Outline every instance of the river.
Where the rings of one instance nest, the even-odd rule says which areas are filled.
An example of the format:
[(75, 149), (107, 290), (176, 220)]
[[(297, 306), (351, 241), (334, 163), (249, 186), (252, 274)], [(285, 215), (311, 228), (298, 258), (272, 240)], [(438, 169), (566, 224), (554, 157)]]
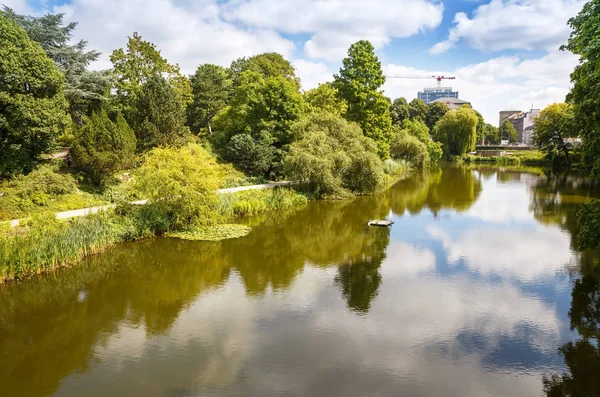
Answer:
[[(254, 230), (244, 238), (213, 243), (163, 238), (123, 244), (76, 267), (18, 283), (0, 286), (0, 396), (188, 396), (542, 396), (578, 395), (599, 389), (600, 274), (597, 252), (575, 253), (576, 213), (580, 204), (600, 195), (595, 185), (579, 174), (554, 174), (540, 169), (448, 166), (398, 183), (382, 195), (335, 202), (311, 202), (305, 208), (246, 219)], [(390, 229), (365, 226), (369, 219), (388, 217), (396, 222)]]

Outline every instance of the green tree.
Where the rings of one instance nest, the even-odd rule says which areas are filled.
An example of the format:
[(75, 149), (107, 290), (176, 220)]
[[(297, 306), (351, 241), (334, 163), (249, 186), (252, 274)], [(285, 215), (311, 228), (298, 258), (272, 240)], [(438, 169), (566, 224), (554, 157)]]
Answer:
[(265, 79), (273, 77), (282, 77), (294, 82), (299, 90), (299, 79), (296, 77), (294, 68), (289, 61), (284, 58), (280, 53), (265, 53), (256, 55), (249, 58), (240, 58), (232, 62), (231, 66), (227, 70), (230, 78), (232, 79), (235, 88), (239, 83), (241, 74), (246, 71), (250, 70), (259, 74)]
[(594, 248), (600, 244), (600, 229), (598, 226), (600, 223), (600, 200), (592, 200), (590, 203), (582, 204), (581, 208), (578, 213), (578, 223), (579, 233), (577, 237), (578, 247), (580, 250), (584, 250), (588, 248)]
[(60, 71), (39, 45), (28, 38), (27, 33), (14, 22), (7, 19), (0, 12), (0, 177), (6, 177), (19, 172), (29, 173), (40, 160), (40, 155), (51, 150), (55, 139), (63, 130), (68, 120), (66, 112), (67, 104), (63, 93), (64, 78)]
[(98, 180), (103, 176), (117, 170), (124, 169), (133, 165), (136, 146), (136, 139), (134, 133), (120, 113), (117, 117), (116, 122), (111, 121), (104, 109), (92, 114), (90, 118), (86, 119), (83, 126), (77, 130), (75, 142), (71, 150), (75, 164)]
[(412, 136), (417, 138), (420, 141), (426, 145), (429, 157), (429, 162), (434, 163), (438, 162), (442, 157), (443, 152), (441, 143), (435, 142), (431, 139), (430, 130), (424, 122), (420, 121), (413, 121), (409, 119), (405, 119), (402, 123), (402, 129)]
[(534, 130), (533, 143), (551, 159), (562, 161), (563, 160), (570, 165), (570, 147), (568, 142), (566, 142), (566, 138), (577, 137), (577, 130), (575, 126), (575, 118), (572, 106), (565, 103), (555, 103), (548, 106), (540, 112), (539, 116), (534, 119)]
[(173, 145), (182, 145), (189, 134), (189, 129), (185, 124), (186, 118), (185, 109), (174, 87), (164, 78), (157, 74), (149, 78), (139, 91), (135, 105), (134, 121), (133, 126), (137, 139), (137, 151), (146, 151), (156, 146)]
[(485, 144), (499, 144), (500, 142), (499, 131), (498, 127), (496, 127), (490, 124), (486, 123), (484, 126), (484, 137), (483, 137)]
[(596, 179), (600, 178), (600, 111), (600, 59), (598, 55), (600, 48), (600, 4), (600, 0), (591, 0), (585, 4), (579, 14), (568, 21), (572, 31), (567, 45), (562, 46), (560, 50), (567, 50), (579, 56), (579, 63), (575, 68), (571, 75), (572, 88), (567, 97), (567, 101), (574, 106), (575, 115), (582, 138), (582, 164), (591, 171), (591, 175)]
[(420, 99), (414, 98), (409, 104), (409, 116), (411, 120), (416, 120), (426, 122), (429, 111), (429, 106), (425, 102)]
[(434, 129), (434, 139), (443, 144), (443, 153), (448, 158), (455, 156), (460, 156), (474, 149), (476, 145), (476, 128), (478, 119), (474, 111), (469, 108), (461, 107), (455, 110), (451, 110), (438, 121)]
[(364, 136), (358, 126), (330, 113), (311, 113), (294, 125), (294, 131), (299, 140), (291, 144), (289, 153), (285, 160), (286, 176), (291, 179), (301, 181), (309, 191), (318, 197), (333, 196), (344, 196), (354, 193), (361, 194), (372, 193), (383, 181), (383, 165), (377, 154), (377, 149), (373, 140)]
[(26, 16), (17, 14), (10, 8), (4, 6), (3, 13), (6, 18), (14, 20), (20, 26), (25, 29), (31, 40), (38, 42), (47, 54), (55, 63), (65, 76), (64, 94), (69, 103), (69, 112), (76, 123), (81, 124), (83, 116), (100, 107), (106, 100), (112, 82), (108, 71), (87, 71), (89, 64), (97, 60), (100, 54), (97, 50), (87, 51), (87, 41), (81, 40), (72, 45), (73, 32), (78, 24), (74, 22), (64, 25), (64, 14), (47, 14), (40, 17)]
[(390, 143), (390, 154), (393, 159), (403, 159), (408, 161), (417, 168), (422, 168), (427, 167), (430, 163), (430, 159), (427, 146), (426, 144), (422, 142), (416, 137), (408, 134), (406, 130), (402, 130), (397, 127), (394, 135)]
[(338, 91), (333, 87), (331, 83), (325, 83), (319, 85), (319, 86), (304, 93), (304, 100), (307, 106), (308, 110), (313, 112), (318, 111), (328, 112), (338, 116), (343, 116), (347, 109), (347, 105), (345, 101), (340, 99), (338, 95)]
[(500, 139), (503, 140), (507, 140), (510, 142), (516, 142), (518, 139), (518, 135), (516, 130), (513, 124), (508, 120), (504, 120), (502, 124), (500, 125), (499, 130)]
[[(486, 128), (486, 124), (484, 119), (480, 112), (477, 111), (473, 109), (475, 113), (478, 118), (478, 123), (476, 129), (476, 133), (477, 137), (476, 139), (478, 144), (483, 144), (483, 143), (485, 139)], [(462, 106), (466, 106), (468, 105), (464, 105)]]
[(184, 108), (193, 101), (192, 91), (189, 79), (181, 74), (178, 64), (172, 65), (164, 58), (154, 44), (143, 40), (139, 34), (134, 32), (133, 36), (128, 38), (126, 49), (117, 49), (112, 52), (110, 59), (113, 64), (113, 74), (115, 78), (116, 99), (130, 122), (129, 116), (145, 83), (154, 76), (158, 74), (165, 75), (167, 80), (175, 89)]
[(275, 148), (267, 142), (254, 138), (248, 134), (243, 133), (232, 136), (225, 149), (224, 157), (234, 163), (241, 170), (249, 175), (262, 176), (267, 175), (273, 163), (275, 156)]
[(188, 125), (196, 135), (203, 129), (207, 129), (209, 134), (212, 135), (212, 128), (211, 123), (216, 114), (227, 105), (229, 99), (232, 82), (224, 68), (220, 66), (211, 64), (203, 64), (197, 68), (195, 74), (190, 77), (193, 97), (193, 102), (187, 107), (187, 113)]
[(334, 86), (339, 92), (340, 97), (347, 102), (348, 108), (345, 118), (350, 121), (356, 122), (361, 128), (366, 136), (373, 139), (377, 143), (379, 156), (384, 159), (389, 156), (389, 141), (392, 131), (392, 121), (389, 110), (389, 105), (380, 88), (385, 82), (385, 77), (381, 68), (381, 64), (374, 52), (374, 48), (369, 41), (361, 40), (351, 45), (348, 51), (348, 56), (343, 59), (343, 65), (338, 74), (334, 76)]
[(439, 119), (445, 115), (449, 110), (449, 109), (444, 103), (436, 102), (428, 106), (428, 111), (425, 120), (420, 120), (425, 122), (430, 131), (432, 130)]
[(410, 109), (408, 103), (406, 99), (401, 97), (394, 100), (391, 106), (390, 112), (392, 119), (392, 124), (395, 125), (402, 123), (406, 119), (410, 118)]
[[(284, 77), (278, 76), (265, 79), (257, 72), (247, 70), (241, 74), (239, 82), (229, 106), (222, 111), (214, 120), (214, 133), (212, 139), (216, 149), (228, 160), (241, 167), (247, 168), (240, 163), (241, 159), (236, 156), (230, 157), (232, 153), (230, 141), (236, 134), (249, 134), (255, 143), (260, 145), (267, 144), (273, 147), (272, 156), (273, 162), (265, 174), (256, 176), (266, 176), (279, 177), (281, 172), (281, 162), (287, 150), (288, 145), (294, 140), (292, 129), (294, 122), (300, 118), (303, 106), (303, 99), (295, 83)], [(240, 140), (234, 146), (239, 147)], [(250, 143), (246, 138), (243, 143)]]

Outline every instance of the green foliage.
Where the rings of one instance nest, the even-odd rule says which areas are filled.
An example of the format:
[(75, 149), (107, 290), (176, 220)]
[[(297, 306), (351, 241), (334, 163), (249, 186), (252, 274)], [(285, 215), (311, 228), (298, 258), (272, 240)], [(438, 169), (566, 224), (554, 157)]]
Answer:
[(176, 146), (184, 144), (189, 135), (189, 129), (185, 124), (186, 118), (185, 109), (174, 87), (160, 75), (155, 75), (150, 77), (142, 87), (137, 96), (136, 109), (133, 125), (136, 134), (138, 151), (145, 151), (157, 146), (172, 145)]
[[(425, 122), (427, 127), (432, 130), (439, 119), (445, 115), (449, 110), (449, 109), (444, 103), (436, 102), (428, 106), (428, 109)], [(479, 114), (478, 112), (475, 113)]]
[(136, 146), (136, 139), (133, 131), (122, 116), (118, 114), (116, 122), (111, 121), (104, 110), (93, 114), (90, 118), (86, 119), (84, 125), (78, 129), (76, 137), (71, 153), (77, 166), (85, 171), (97, 180), (103, 176), (118, 170), (133, 166)]
[(430, 108), (425, 102), (420, 99), (414, 98), (409, 104), (409, 119), (417, 121), (427, 122), (427, 118), (430, 110)]
[(109, 57), (113, 65), (113, 73), (115, 80), (116, 98), (121, 110), (131, 124), (130, 116), (133, 109), (139, 102), (139, 98), (147, 82), (158, 75), (166, 75), (166, 79), (174, 89), (176, 93), (181, 106), (184, 110), (193, 100), (192, 90), (189, 79), (180, 73), (179, 64), (172, 65), (164, 58), (154, 44), (143, 40), (138, 33), (134, 32), (132, 37), (128, 37), (127, 49), (115, 49)]
[(390, 143), (390, 154), (393, 159), (403, 159), (408, 161), (418, 168), (423, 168), (428, 167), (430, 163), (430, 159), (427, 145), (414, 136), (408, 134), (407, 130), (396, 129), (393, 137)]
[(259, 74), (264, 80), (273, 77), (281, 77), (287, 79), (295, 84), (297, 89), (299, 89), (299, 81), (295, 74), (294, 68), (289, 61), (284, 58), (280, 53), (265, 53), (256, 55), (249, 58), (240, 58), (232, 62), (230, 67), (228, 73), (234, 84), (234, 86), (238, 86), (242, 73), (249, 70)]
[[(300, 117), (303, 105), (302, 95), (298, 91), (295, 83), (284, 77), (270, 77), (265, 80), (259, 73), (251, 71), (246, 71), (241, 74), (238, 86), (229, 106), (220, 113), (214, 120), (214, 132), (212, 139), (216, 149), (224, 158), (232, 162), (237, 166), (250, 172), (253, 176), (278, 177), (281, 171), (280, 162), (287, 150), (287, 146), (293, 141), (292, 125)], [(245, 149), (252, 150), (244, 155), (239, 151)], [(264, 166), (265, 161), (270, 161), (270, 167)], [(256, 160), (261, 160), (254, 166), (250, 163)], [(238, 134), (243, 136), (235, 138)]]
[(187, 115), (188, 125), (191, 129), (193, 133), (198, 134), (206, 128), (212, 136), (212, 128), (211, 123), (216, 114), (227, 105), (232, 88), (232, 81), (223, 67), (211, 64), (203, 64), (198, 67), (194, 75), (190, 76), (193, 98), (193, 102), (187, 107)]
[(63, 95), (64, 78), (59, 70), (38, 44), (29, 39), (26, 32), (14, 22), (9, 20), (0, 12), (0, 142), (0, 179), (14, 174), (30, 172), (40, 160), (40, 155), (51, 150), (54, 142), (68, 121), (66, 112), (67, 104)]
[(533, 137), (533, 143), (551, 159), (555, 162), (557, 161), (563, 161), (570, 165), (570, 146), (564, 139), (577, 136), (577, 131), (575, 125), (575, 118), (572, 106), (565, 103), (555, 103), (546, 107), (534, 121), (534, 127), (535, 133)]
[(281, 188), (275, 188), (273, 189), (268, 189), (248, 190), (234, 193), (224, 194), (220, 196), (220, 211), (223, 216), (227, 218), (231, 218), (237, 216), (245, 216), (256, 215), (267, 211), (280, 210), (286, 210), (302, 206), (307, 203), (307, 197), (291, 189)]
[[(491, 163), (507, 165), (544, 165), (546, 166), (551, 165), (551, 162), (544, 153), (537, 150), (526, 150), (520, 151), (509, 152), (504, 155), (489, 155), (485, 156), (481, 155), (468, 155), (464, 156), (464, 162), (483, 163)], [(489, 151), (482, 151), (482, 153), (490, 152), (497, 153), (500, 151), (496, 150), (491, 150)]]
[(215, 161), (204, 148), (196, 144), (191, 144), (180, 148), (156, 148), (147, 153), (140, 168), (136, 170), (136, 177), (134, 181), (134, 188), (142, 197), (146, 197), (150, 204), (157, 206), (169, 216), (172, 230), (182, 230), (190, 226), (214, 224), (219, 218), (215, 210), (218, 200), (215, 192), (220, 184), (219, 175)]
[(516, 142), (518, 139), (518, 135), (516, 130), (514, 126), (511, 121), (507, 120), (504, 120), (502, 124), (500, 125), (499, 130), (500, 139), (502, 140), (506, 139), (510, 142)]
[(567, 45), (561, 47), (561, 50), (567, 50), (579, 56), (579, 63), (575, 68), (571, 75), (572, 88), (567, 97), (567, 101), (574, 106), (574, 111), (578, 129), (582, 139), (582, 164), (591, 171), (591, 176), (600, 179), (600, 111), (600, 56), (600, 29), (600, 0), (591, 0), (585, 4), (579, 14), (568, 21), (572, 31)]
[[(485, 144), (501, 144), (500, 140), (499, 129), (496, 127), (490, 124), (485, 123), (484, 128), (484, 132), (483, 130)], [(479, 127), (479, 122), (478, 125)]]
[(577, 235), (578, 247), (581, 251), (588, 248), (594, 248), (600, 244), (600, 200), (592, 200), (590, 203), (582, 205), (580, 210), (578, 213), (578, 220), (579, 234)]
[(44, 165), (25, 176), (20, 175), (15, 178), (0, 184), (0, 220), (9, 220), (23, 218), (45, 211), (64, 211), (98, 205), (107, 203), (100, 198), (87, 193), (78, 192), (76, 180), (69, 174), (61, 174), (53, 167)]
[(227, 239), (234, 239), (243, 237), (249, 234), (252, 228), (244, 225), (236, 224), (222, 224), (219, 225), (200, 227), (184, 231), (174, 232), (170, 232), (166, 234), (167, 237), (171, 237), (195, 241), (219, 241)]
[(380, 158), (384, 159), (389, 156), (389, 142), (392, 132), (392, 120), (389, 109), (389, 105), (380, 88), (385, 82), (385, 77), (381, 68), (381, 64), (374, 52), (374, 48), (369, 41), (361, 40), (351, 45), (348, 51), (348, 56), (343, 59), (343, 65), (339, 73), (334, 76), (334, 86), (339, 92), (340, 97), (346, 101), (348, 106), (345, 118), (358, 124), (366, 136), (374, 140), (377, 145)]
[[(478, 123), (476, 128), (476, 132), (477, 138), (476, 137), (477, 144), (483, 144), (485, 137), (486, 128), (486, 124), (484, 119), (480, 112), (479, 112), (475, 110), (474, 111), (478, 119)], [(468, 105), (464, 105), (462, 106), (466, 106)]]
[(433, 135), (435, 140), (443, 144), (443, 152), (445, 157), (449, 158), (453, 156), (460, 156), (475, 149), (476, 143), (476, 127), (479, 119), (471, 108), (461, 107), (455, 110), (451, 110), (444, 115), (436, 124)]
[(360, 194), (372, 193), (377, 187), (383, 183), (383, 171), (382, 164), (377, 155), (377, 150), (375, 144), (371, 139), (364, 137), (359, 127), (331, 114), (325, 113), (310, 114), (295, 125), (294, 130), (299, 139), (291, 145), (290, 151), (285, 161), (286, 175), (293, 180), (301, 181), (308, 191), (319, 198), (330, 196), (345, 196), (351, 193)]
[(434, 142), (431, 138), (429, 129), (425, 123), (417, 120), (413, 121), (409, 119), (407, 119), (402, 122), (402, 129), (406, 131), (410, 135), (417, 138), (420, 141), (426, 145), (429, 156), (429, 163), (437, 163), (442, 157), (442, 144), (438, 142)]
[(346, 102), (340, 99), (336, 87), (335, 89), (331, 83), (326, 83), (318, 85), (319, 86), (304, 93), (304, 100), (309, 112), (316, 112), (320, 111), (324, 112), (328, 112), (337, 116), (344, 116), (347, 110), (347, 106)]
[(390, 109), (390, 113), (392, 120), (392, 125), (397, 125), (401, 123), (410, 117), (410, 108), (406, 99), (401, 97), (394, 100), (392, 104)]
[(24, 29), (32, 40), (39, 43), (48, 56), (54, 61), (65, 77), (64, 93), (69, 105), (69, 111), (74, 121), (79, 125), (82, 121), (83, 116), (98, 108), (106, 99), (112, 80), (107, 72), (90, 71), (86, 70), (89, 64), (97, 60), (100, 53), (94, 50), (87, 51), (87, 41), (81, 40), (72, 45), (73, 32), (77, 26), (76, 22), (64, 24), (64, 14), (47, 14), (40, 17), (26, 16), (17, 14), (8, 7), (4, 7), (3, 13), (6, 18), (13, 20)]

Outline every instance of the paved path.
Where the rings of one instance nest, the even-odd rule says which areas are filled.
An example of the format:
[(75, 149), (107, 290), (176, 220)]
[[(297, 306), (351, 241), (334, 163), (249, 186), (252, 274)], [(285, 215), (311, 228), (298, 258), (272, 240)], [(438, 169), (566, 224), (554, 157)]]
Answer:
[[(115, 207), (115, 204), (79, 209), (56, 213), (57, 219), (66, 219), (76, 217), (80, 217), (95, 213)], [(249, 190), (267, 189), (280, 186), (281, 187), (293, 185), (293, 182), (284, 181), (282, 182), (275, 182), (264, 184), (221, 189), (217, 190), (217, 193), (222, 194), (232, 193)], [(11, 227), (15, 227), (19, 225), (22, 219), (10, 220)], [(147, 203), (147, 200), (141, 200), (130, 203), (136, 205), (143, 205)]]

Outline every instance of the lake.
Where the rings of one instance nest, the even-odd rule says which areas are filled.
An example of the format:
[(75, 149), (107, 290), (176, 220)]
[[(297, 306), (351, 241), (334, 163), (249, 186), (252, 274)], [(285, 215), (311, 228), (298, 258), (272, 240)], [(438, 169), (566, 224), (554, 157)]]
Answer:
[[(541, 169), (447, 166), (400, 182), (383, 194), (346, 201), (311, 202), (305, 207), (285, 213), (272, 213), (242, 220), (254, 228), (245, 238), (212, 243), (162, 238), (122, 244), (78, 266), (22, 282), (0, 286), (0, 396), (262, 396), (531, 396), (552, 395), (582, 395), (599, 390), (600, 273), (597, 252), (576, 253), (577, 213), (580, 204), (600, 195), (594, 184), (576, 173), (555, 174)], [(384, 217), (396, 222), (391, 228), (367, 227), (367, 220)]]

